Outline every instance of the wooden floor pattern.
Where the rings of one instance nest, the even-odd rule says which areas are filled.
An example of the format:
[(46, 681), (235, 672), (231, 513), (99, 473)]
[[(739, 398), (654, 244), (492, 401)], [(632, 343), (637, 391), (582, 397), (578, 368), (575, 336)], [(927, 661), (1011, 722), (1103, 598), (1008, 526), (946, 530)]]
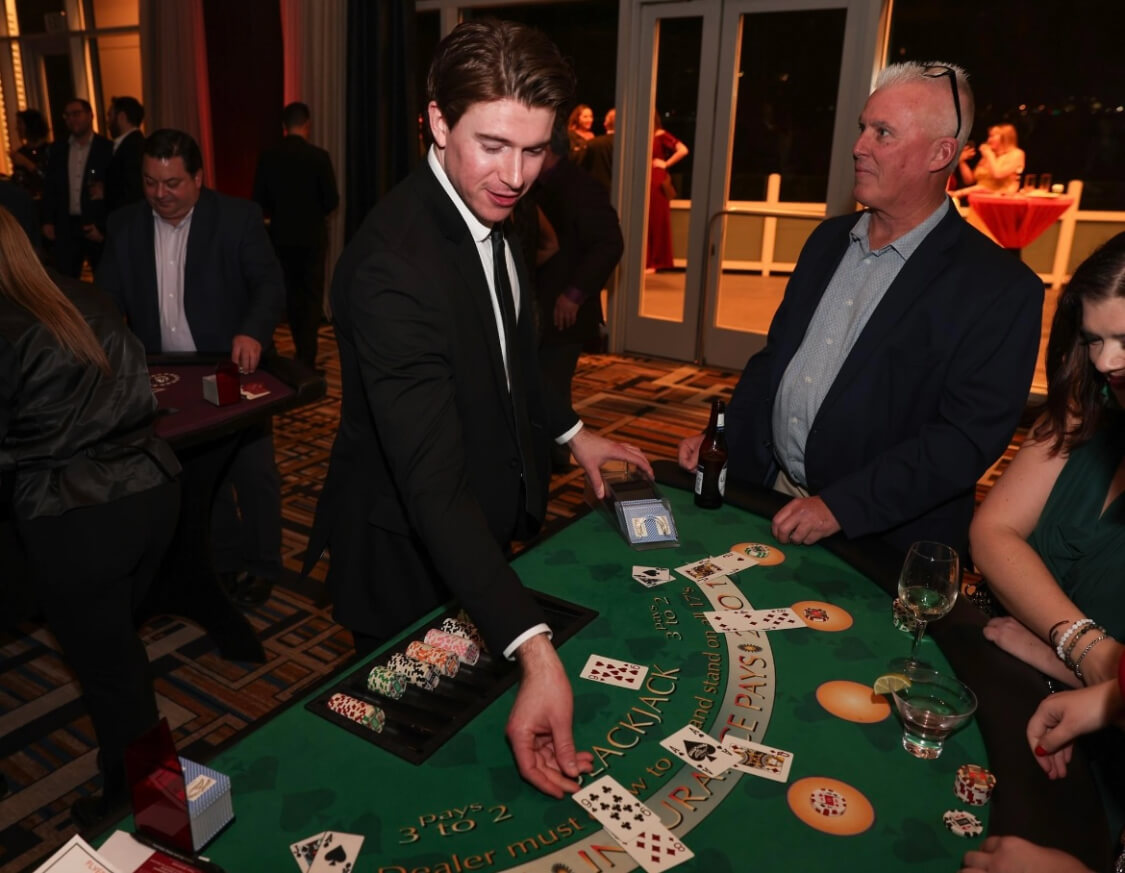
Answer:
[[(323, 595), (323, 563), (305, 581), (298, 577), (338, 418), (340, 391), (339, 366), (329, 328), (324, 327), (318, 364), (326, 370), (329, 391), (322, 401), (278, 418), (275, 423), (277, 458), (282, 477), (284, 577), (267, 603), (248, 613), (267, 651), (267, 664), (253, 665), (225, 661), (198, 627), (170, 617), (145, 625), (143, 635), (155, 676), (159, 707), (172, 727), (181, 754), (199, 760), (291, 700), (306, 693), (353, 655), (349, 635), (333, 622)], [(0, 767), (11, 792), (0, 801), (0, 873), (14, 873), (34, 867), (76, 831), (68, 811), (73, 800), (94, 790), (96, 744), (74, 682), (49, 632), (31, 619), (11, 631), (0, 631)], [(737, 373), (659, 360), (609, 355), (583, 356), (574, 381), (574, 404), (587, 425), (641, 447), (650, 458), (674, 458), (679, 440), (704, 428), (712, 398), (731, 394)], [(583, 474), (577, 469), (553, 477), (548, 526), (559, 525), (583, 510)], [(992, 483), (1007, 460), (1003, 458), (982, 480), (982, 490)], [(287, 331), (281, 328), (277, 343), (283, 352), (291, 348)]]

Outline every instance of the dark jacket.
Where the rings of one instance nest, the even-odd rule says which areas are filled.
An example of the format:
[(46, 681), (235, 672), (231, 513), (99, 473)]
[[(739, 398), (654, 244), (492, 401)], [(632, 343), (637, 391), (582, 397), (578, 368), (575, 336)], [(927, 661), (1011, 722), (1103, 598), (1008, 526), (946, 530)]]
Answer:
[[(285, 302), (282, 272), (264, 229), (260, 209), (251, 202), (203, 189), (191, 217), (184, 276), (184, 308), (198, 352), (229, 354), (234, 336), (239, 333), (256, 339), (265, 350), (271, 347), (274, 328), (279, 323)], [(97, 284), (112, 296), (150, 355), (162, 351), (154, 246), (153, 213), (146, 200), (122, 208), (111, 216), (105, 249), (97, 273)]]
[(110, 213), (122, 207), (139, 201), (144, 198), (142, 175), (143, 150), (145, 138), (140, 129), (135, 129), (125, 137), (114, 151), (106, 173), (105, 191), (106, 209)]
[(309, 143), (300, 135), (288, 135), (278, 144), (262, 152), (255, 173), (253, 200), (259, 204), (270, 221), (269, 232), (274, 245), (316, 248), (324, 245), (326, 237), (325, 218), (338, 206), (339, 200), (335, 177), (328, 152)]
[[(849, 538), (876, 533), (903, 551), (915, 540), (934, 540), (954, 546), (965, 557), (976, 481), (1007, 446), (1026, 403), (1041, 333), (1043, 283), (1022, 263), (969, 226), (950, 204), (946, 215), (916, 249), (874, 311), (823, 401), (807, 440), (805, 461), (808, 489), (823, 499)], [(772, 448), (772, 407), (781, 380), (844, 253), (858, 214), (823, 221), (806, 243), (769, 330), (766, 347), (749, 360), (732, 397), (726, 418), (731, 477), (771, 486), (778, 471)]]
[(79, 363), (61, 348), (45, 326), (28, 312), (0, 294), (0, 493), (12, 486), (12, 514), (21, 519), (59, 515), (71, 509), (105, 503), (163, 484), (180, 469), (172, 450), (151, 432), (157, 405), (150, 386), (144, 350), (127, 328), (110, 300), (93, 286), (52, 274), (52, 278), (80, 310), (106, 352), (113, 372), (107, 376), (99, 368)]
[[(43, 223), (56, 225), (56, 234), (65, 235), (69, 232), (70, 213), (69, 205), (69, 139), (53, 142), (49, 148), (42, 204)], [(84, 171), (80, 206), (83, 223), (93, 223), (104, 235), (106, 227), (107, 206), (104, 197), (106, 174), (113, 155), (112, 142), (104, 137), (95, 134), (92, 139)], [(100, 183), (101, 197), (96, 196), (98, 189), (92, 183)]]
[[(367, 217), (337, 264), (331, 295), (343, 386), (341, 419), (308, 553), (314, 560), (326, 544), (331, 550), (330, 584), (337, 619), (346, 626), (378, 637), (391, 635), (452, 596), (471, 614), (490, 646), (501, 649), (543, 616), (508, 564), (504, 552), (515, 532), (544, 516), (549, 474), (548, 439), (566, 431), (578, 420), (567, 406), (548, 402), (539, 388), (533, 308), (527, 299), (521, 305), (512, 355), (513, 392), (521, 413), (514, 415), (503, 367), (490, 293), (475, 243), (457, 209), (425, 163), (384, 198)], [(534, 455), (522, 465), (516, 435), (521, 422), (531, 430)], [(523, 289), (522, 259), (514, 249)]]

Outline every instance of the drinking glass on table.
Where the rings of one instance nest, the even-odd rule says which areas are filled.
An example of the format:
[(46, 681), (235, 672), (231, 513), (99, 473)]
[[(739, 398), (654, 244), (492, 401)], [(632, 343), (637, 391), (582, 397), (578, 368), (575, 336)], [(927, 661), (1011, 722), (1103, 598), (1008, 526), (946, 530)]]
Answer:
[(896, 674), (892, 697), (903, 724), (903, 747), (915, 757), (933, 760), (941, 756), (945, 739), (972, 716), (977, 706), (977, 698), (971, 689), (953, 676), (944, 674), (920, 664), (910, 664), (900, 674)]
[(1039, 190), (1050, 192), (1052, 185), (1052, 173), (1041, 173), (1039, 179)]
[(1025, 191), (1036, 190), (1038, 183), (1038, 179), (1037, 174), (1032, 174), (1030, 173), (1025, 175), (1024, 179), (1023, 190)]
[(916, 621), (912, 648), (909, 663), (919, 664), (917, 655), (927, 624), (944, 616), (951, 610), (956, 600), (960, 579), (959, 557), (955, 549), (944, 544), (923, 541), (912, 544), (907, 554), (898, 583), (899, 599), (912, 613)]

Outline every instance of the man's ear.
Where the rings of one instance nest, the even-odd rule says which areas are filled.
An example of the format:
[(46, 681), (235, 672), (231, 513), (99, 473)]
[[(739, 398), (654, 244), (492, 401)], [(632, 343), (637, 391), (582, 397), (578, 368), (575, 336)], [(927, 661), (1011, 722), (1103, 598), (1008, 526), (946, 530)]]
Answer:
[(943, 137), (935, 141), (931, 162), (931, 170), (940, 171), (950, 166), (954, 161), (954, 157), (959, 157), (960, 153), (956, 139), (951, 137)]
[(450, 128), (444, 116), (435, 101), (431, 101), (428, 105), (427, 110), (429, 123), (432, 135), (436, 146), (440, 149), (445, 149)]

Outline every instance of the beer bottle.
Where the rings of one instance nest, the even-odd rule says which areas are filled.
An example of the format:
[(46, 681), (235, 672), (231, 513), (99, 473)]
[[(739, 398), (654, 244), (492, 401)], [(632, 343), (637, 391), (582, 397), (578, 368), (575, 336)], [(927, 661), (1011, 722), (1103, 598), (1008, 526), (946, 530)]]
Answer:
[(725, 437), (725, 402), (721, 399), (715, 399), (712, 404), (709, 423), (700, 446), (695, 484), (695, 505), (704, 508), (717, 508), (722, 505), (726, 482), (728, 452)]

